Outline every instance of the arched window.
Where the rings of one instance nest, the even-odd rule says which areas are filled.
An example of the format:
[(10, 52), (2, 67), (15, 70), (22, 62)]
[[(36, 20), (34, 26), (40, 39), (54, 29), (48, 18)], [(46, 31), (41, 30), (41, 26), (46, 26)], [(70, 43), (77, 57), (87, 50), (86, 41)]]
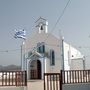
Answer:
[(37, 52), (41, 53), (45, 53), (45, 46), (44, 42), (40, 42), (42, 43), (37, 43)]
[(51, 49), (50, 52), (50, 65), (55, 65), (55, 54), (54, 50)]

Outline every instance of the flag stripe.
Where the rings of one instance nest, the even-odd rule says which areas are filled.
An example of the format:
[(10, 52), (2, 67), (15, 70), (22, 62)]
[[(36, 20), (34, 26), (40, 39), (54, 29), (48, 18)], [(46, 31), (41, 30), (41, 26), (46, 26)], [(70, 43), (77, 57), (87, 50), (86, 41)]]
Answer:
[(26, 39), (26, 31), (24, 30), (19, 30), (18, 32), (17, 30), (14, 36), (15, 38), (19, 38)]

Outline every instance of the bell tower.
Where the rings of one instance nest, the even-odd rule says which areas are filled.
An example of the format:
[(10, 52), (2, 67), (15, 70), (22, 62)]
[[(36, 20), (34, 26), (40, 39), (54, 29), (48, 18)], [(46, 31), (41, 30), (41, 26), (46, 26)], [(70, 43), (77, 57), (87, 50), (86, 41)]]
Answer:
[(43, 33), (48, 33), (48, 24), (47, 20), (41, 17), (35, 22), (36, 24), (36, 28), (39, 34), (40, 32), (40, 34)]

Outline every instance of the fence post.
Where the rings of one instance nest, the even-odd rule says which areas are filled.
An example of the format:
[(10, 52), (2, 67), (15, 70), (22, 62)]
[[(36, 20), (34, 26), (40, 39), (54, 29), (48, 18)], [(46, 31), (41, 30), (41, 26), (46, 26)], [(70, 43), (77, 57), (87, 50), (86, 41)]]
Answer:
[(27, 71), (25, 71), (25, 86), (27, 86)]
[(62, 69), (60, 72), (60, 90), (62, 90), (63, 78), (62, 73)]
[(45, 90), (45, 72), (44, 74), (44, 90)]

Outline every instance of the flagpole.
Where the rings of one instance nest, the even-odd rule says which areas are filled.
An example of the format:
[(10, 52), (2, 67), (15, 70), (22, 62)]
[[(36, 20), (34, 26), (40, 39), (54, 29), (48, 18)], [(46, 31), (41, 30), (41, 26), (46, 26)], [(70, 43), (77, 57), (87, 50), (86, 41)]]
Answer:
[(23, 67), (22, 56), (22, 43), (20, 47), (21, 47), (21, 71), (23, 71)]
[(26, 70), (26, 40), (25, 38), (22, 42), (21, 49), (21, 66), (22, 70), (21, 68), (22, 71)]
[[(18, 30), (19, 31), (15, 30), (16, 33), (15, 33), (14, 38), (18, 39), (17, 38), (20, 38), (23, 39), (25, 41), (26, 38), (26, 31), (23, 29), (23, 30)], [(20, 47), (21, 48), (21, 69), (23, 71), (25, 69), (25, 50), (24, 50), (24, 59), (23, 59), (23, 41)], [(24, 43), (25, 44), (25, 42)], [(24, 49), (25, 49), (25, 48)]]
[(23, 66), (22, 64), (23, 67), (23, 70), (26, 70), (26, 40), (24, 40), (23, 43), (23, 57), (24, 55), (22, 62)]

